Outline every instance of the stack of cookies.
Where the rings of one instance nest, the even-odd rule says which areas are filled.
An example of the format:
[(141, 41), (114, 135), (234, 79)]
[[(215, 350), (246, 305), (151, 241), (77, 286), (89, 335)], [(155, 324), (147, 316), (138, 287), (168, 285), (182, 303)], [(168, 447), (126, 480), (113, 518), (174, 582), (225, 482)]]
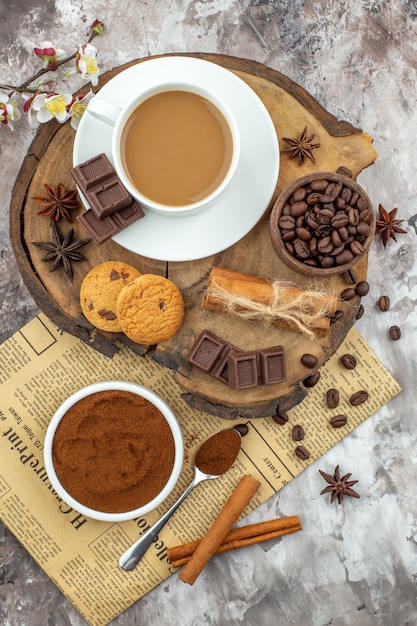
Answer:
[(142, 274), (134, 267), (122, 261), (107, 261), (96, 266), (86, 275), (82, 283), (80, 293), (80, 303), (82, 311), (87, 320), (97, 328), (109, 332), (123, 332), (130, 339), (138, 343), (150, 345), (167, 340), (179, 330), (184, 317), (184, 303), (180, 291), (172, 281), (155, 274)]

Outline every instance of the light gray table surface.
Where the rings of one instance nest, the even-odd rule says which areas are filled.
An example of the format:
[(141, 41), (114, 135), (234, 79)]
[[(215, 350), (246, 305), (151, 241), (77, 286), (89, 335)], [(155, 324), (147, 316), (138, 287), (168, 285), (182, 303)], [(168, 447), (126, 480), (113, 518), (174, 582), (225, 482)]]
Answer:
[[(417, 3), (413, 0), (153, 0), (82, 0), (0, 0), (0, 82), (20, 83), (38, 68), (32, 48), (47, 39), (69, 51), (85, 41), (86, 27), (97, 17), (106, 24), (106, 32), (96, 43), (102, 72), (139, 57), (172, 52), (211, 52), (252, 59), (284, 73), (307, 90), (331, 113), (370, 133), (379, 156), (375, 164), (361, 173), (358, 179), (377, 207), (380, 202), (389, 211), (397, 206), (407, 232), (385, 248), (374, 242), (369, 257), (370, 292), (364, 301), (366, 312), (356, 327), (403, 388), (403, 392), (248, 517), (248, 522), (297, 513), (303, 518), (303, 531), (266, 551), (260, 545), (211, 560), (193, 588), (183, 584), (175, 574), (111, 623), (115, 625), (214, 626), (260, 625), (335, 626), (411, 626), (417, 624), (417, 417), (416, 413), (417, 291)], [(5, 626), (84, 626), (84, 620), (4, 526), (0, 524), (0, 625)], [(35, 132), (22, 120), (11, 133), (7, 127), (0, 127), (0, 339), (4, 341), (39, 311), (23, 283), (9, 242), (8, 218), (12, 187)], [(324, 485), (317, 468), (331, 472), (338, 463), (359, 481), (360, 500), (348, 499), (342, 506), (330, 505), (327, 498), (318, 494)], [(376, 314), (376, 301), (382, 293), (390, 296), (392, 307), (385, 315)], [(401, 341), (391, 342), (386, 330), (394, 323), (402, 328)]]

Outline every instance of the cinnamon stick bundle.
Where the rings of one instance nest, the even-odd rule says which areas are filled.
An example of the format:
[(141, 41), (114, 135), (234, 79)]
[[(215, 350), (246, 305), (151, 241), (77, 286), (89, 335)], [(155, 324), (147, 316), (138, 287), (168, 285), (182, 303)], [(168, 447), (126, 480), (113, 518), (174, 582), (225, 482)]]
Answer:
[[(288, 516), (290, 517), (280, 518), (248, 525), (233, 529), (226, 535), (215, 553), (218, 554), (228, 551), (255, 544), (296, 532), (302, 529), (301, 523), (298, 516)], [(202, 540), (198, 539), (184, 544), (168, 548), (167, 553), (169, 560), (174, 567), (179, 567), (186, 564)]]
[(309, 289), (302, 289), (284, 281), (275, 281), (214, 266), (211, 270), (208, 280), (208, 284), (202, 307), (208, 310), (225, 312), (249, 320), (260, 321), (300, 332), (310, 337), (323, 336), (327, 333), (330, 325), (330, 319), (336, 311), (338, 299), (335, 294)]
[(202, 540), (195, 550), (179, 576), (180, 580), (189, 584), (192, 586), (204, 567), (220, 546), (226, 535), (230, 530), (255, 494), (261, 483), (250, 475), (244, 475), (237, 486), (235, 490)]

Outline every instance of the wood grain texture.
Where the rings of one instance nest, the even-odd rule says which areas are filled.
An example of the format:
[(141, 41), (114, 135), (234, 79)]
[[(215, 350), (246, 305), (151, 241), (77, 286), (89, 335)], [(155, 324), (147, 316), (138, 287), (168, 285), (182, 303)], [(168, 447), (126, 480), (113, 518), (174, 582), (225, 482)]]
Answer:
[[(298, 177), (313, 171), (334, 171), (341, 165), (348, 167), (356, 177), (361, 170), (372, 164), (376, 157), (370, 136), (346, 122), (340, 122), (304, 90), (282, 74), (255, 62), (222, 55), (197, 54), (193, 55), (217, 63), (231, 70), (251, 86), (265, 104), (274, 123), (281, 149), (285, 146), (282, 137), (296, 137), (306, 125), (321, 147), (315, 151), (316, 165), (308, 161), (301, 166), (283, 154), (276, 188), (268, 208), (256, 227), (239, 242), (223, 252), (204, 259), (186, 263), (156, 261), (131, 253), (111, 240), (98, 247), (92, 242), (82, 249), (88, 261), (74, 264), (74, 279), (71, 284), (62, 271), (50, 273), (47, 264), (42, 262), (42, 252), (31, 243), (51, 239), (49, 219), (37, 217), (38, 207), (32, 197), (44, 194), (44, 182), (55, 185), (61, 182), (67, 188), (75, 188), (71, 175), (74, 130), (67, 124), (62, 125), (52, 122), (41, 127), (22, 166), (13, 191), (10, 211), (11, 241), (24, 281), (39, 307), (62, 328), (109, 356), (117, 352), (117, 342), (125, 343), (139, 354), (144, 354), (149, 347), (132, 343), (122, 334), (105, 333), (92, 327), (82, 315), (79, 303), (79, 292), (81, 281), (90, 268), (103, 261), (112, 259), (128, 261), (142, 272), (150, 272), (166, 276), (176, 283), (184, 297), (186, 313), (182, 328), (173, 338), (156, 346), (153, 356), (159, 363), (174, 370), (175, 381), (183, 388), (185, 400), (201, 409), (223, 417), (247, 416), (258, 417), (273, 413), (277, 405), (284, 410), (300, 402), (306, 391), (300, 383), (311, 372), (299, 363), (303, 353), (312, 351), (318, 358), (318, 367), (324, 363), (339, 345), (354, 322), (359, 299), (340, 305), (344, 312), (343, 323), (333, 325), (327, 337), (313, 342), (298, 333), (234, 319), (226, 315), (201, 310), (208, 272), (213, 265), (264, 277), (290, 280), (301, 286), (311, 286), (310, 281), (283, 266), (274, 253), (269, 236), (268, 223), (270, 210), (280, 191)], [(283, 344), (287, 355), (287, 380), (285, 384), (260, 387), (251, 390), (231, 391), (228, 387), (190, 366), (186, 356), (204, 327), (244, 350)], [(340, 293), (346, 285), (339, 276), (327, 281), (316, 281), (314, 286)], [(101, 87), (118, 73), (142, 59), (125, 65), (105, 74), (100, 81)], [(366, 259), (357, 266), (360, 279), (366, 278)], [(77, 237), (84, 238), (86, 234), (76, 220), (73, 224)], [(60, 222), (60, 228), (66, 233), (70, 224)]]

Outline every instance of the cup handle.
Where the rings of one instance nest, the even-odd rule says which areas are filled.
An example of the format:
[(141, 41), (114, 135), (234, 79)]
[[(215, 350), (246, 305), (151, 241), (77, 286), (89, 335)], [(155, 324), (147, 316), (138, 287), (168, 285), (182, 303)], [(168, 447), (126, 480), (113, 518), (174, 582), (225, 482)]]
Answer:
[(119, 107), (97, 96), (96, 96), (90, 100), (87, 107), (87, 111), (93, 116), (102, 121), (110, 125), (114, 126), (119, 115), (122, 109)]

